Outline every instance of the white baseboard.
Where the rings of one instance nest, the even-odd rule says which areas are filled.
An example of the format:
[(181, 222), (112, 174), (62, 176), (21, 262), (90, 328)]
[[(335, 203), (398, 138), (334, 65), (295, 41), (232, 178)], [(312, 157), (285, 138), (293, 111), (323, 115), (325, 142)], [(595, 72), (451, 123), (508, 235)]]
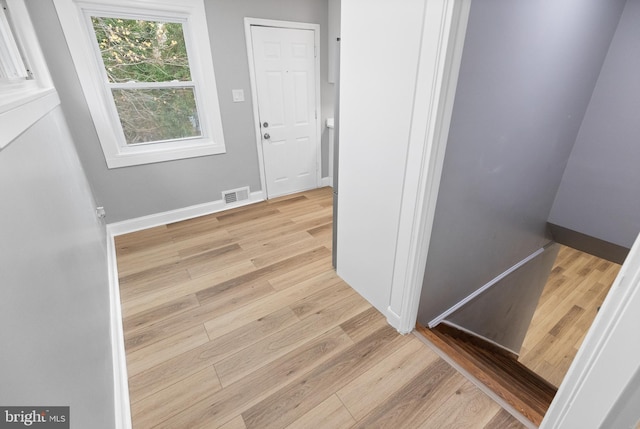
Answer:
[(263, 191), (257, 191), (250, 194), (248, 200), (239, 201), (234, 203), (226, 204), (223, 200), (219, 200), (178, 209), (108, 224), (108, 230), (114, 236), (120, 235), (171, 223), (177, 222), (230, 209), (260, 202), (265, 200), (265, 196)]
[(112, 351), (114, 394), (115, 429), (130, 429), (132, 428), (126, 361), (120, 297), (114, 236), (109, 226), (107, 226), (107, 258), (110, 293), (110, 328)]
[(333, 187), (333, 178), (330, 176), (326, 177), (322, 177), (321, 180), (320, 187), (325, 187), (330, 186), (328, 187)]
[(106, 226), (107, 244), (107, 258), (110, 293), (110, 318), (113, 370), (115, 419), (116, 429), (128, 429), (132, 428), (125, 349), (116, 255), (114, 237), (124, 234), (197, 217), (263, 201), (265, 194), (261, 191), (251, 193), (247, 200), (229, 204), (225, 204), (223, 200), (207, 203), (109, 224)]

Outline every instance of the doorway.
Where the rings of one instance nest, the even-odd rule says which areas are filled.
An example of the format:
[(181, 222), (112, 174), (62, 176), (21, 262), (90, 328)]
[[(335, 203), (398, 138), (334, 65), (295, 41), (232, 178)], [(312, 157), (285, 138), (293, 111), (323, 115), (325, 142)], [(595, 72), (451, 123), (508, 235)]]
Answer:
[(319, 26), (315, 24), (298, 23), (245, 18), (245, 27), (248, 57), (250, 69), (254, 113), (262, 186), (268, 198), (272, 198), (319, 187), (321, 170), (319, 163), (321, 158), (320, 120), (318, 114), (320, 109), (319, 32)]

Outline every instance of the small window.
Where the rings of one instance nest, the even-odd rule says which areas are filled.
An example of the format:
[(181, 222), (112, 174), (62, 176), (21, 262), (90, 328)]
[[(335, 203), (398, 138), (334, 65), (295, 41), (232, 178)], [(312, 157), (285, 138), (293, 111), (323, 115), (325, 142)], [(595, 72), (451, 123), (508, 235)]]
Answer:
[(10, 13), (6, 1), (2, 0), (0, 2), (0, 79), (4, 82), (8, 82), (16, 80), (22, 80), (30, 78), (30, 73), (29, 73), (20, 49), (14, 37), (14, 32), (10, 18)]
[(6, 147), (21, 134), (54, 108), (59, 105), (59, 99), (52, 82), (25, 4), (23, 0), (0, 0), (0, 150)]
[[(55, 0), (60, 18), (109, 168), (157, 162), (225, 152), (215, 81), (202, 0), (190, 0), (172, 3), (167, 2), (108, 0), (89, 4), (72, 0)], [(91, 52), (90, 56), (83, 55), (87, 50)]]
[(134, 19), (102, 17), (91, 16), (91, 20), (105, 73), (106, 84), (110, 90), (123, 130), (126, 144), (130, 145), (196, 138), (202, 137), (196, 100), (196, 83), (192, 80), (182, 23)]

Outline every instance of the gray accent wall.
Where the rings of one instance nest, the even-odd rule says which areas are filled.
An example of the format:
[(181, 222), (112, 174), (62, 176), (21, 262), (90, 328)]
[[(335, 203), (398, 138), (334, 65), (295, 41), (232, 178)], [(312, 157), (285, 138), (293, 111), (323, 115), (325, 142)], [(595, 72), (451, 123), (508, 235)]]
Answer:
[(105, 233), (95, 214), (95, 204), (59, 106), (48, 114), (0, 152), (0, 194), (3, 200), (0, 215), (0, 279), (2, 295), (0, 302), (0, 404), (7, 406), (70, 406), (71, 428), (114, 428), (114, 395), (109, 323), (109, 296)]
[(449, 316), (444, 320), (458, 327), (462, 327), (515, 353), (519, 354), (538, 302), (557, 256), (560, 246), (554, 243), (550, 245), (541, 253), (527, 263)]
[(640, 230), (640, 0), (628, 0), (602, 69), (554, 203), (549, 221), (560, 226), (627, 248), (631, 247)]
[(459, 79), (427, 262), (419, 311), (418, 321), (425, 324), (547, 243), (546, 223), (568, 159), (625, 2), (621, 0), (541, 1), (479, 0), (472, 2)]
[[(322, 154), (323, 176), (328, 175), (328, 132), (325, 126), (325, 119), (333, 114), (333, 85), (328, 83), (326, 35), (328, 8), (327, 0), (205, 0), (205, 3), (227, 152), (223, 154), (108, 170), (92, 121), (52, 0), (26, 2), (55, 84), (60, 94), (64, 113), (67, 118), (80, 157), (98, 204), (105, 207), (109, 223), (220, 200), (222, 191), (247, 186), (253, 191), (260, 191), (259, 165), (252, 107), (250, 82), (244, 30), (244, 17), (306, 22), (319, 24), (321, 28), (321, 50)], [(244, 89), (246, 102), (235, 104), (232, 100), (232, 89)]]

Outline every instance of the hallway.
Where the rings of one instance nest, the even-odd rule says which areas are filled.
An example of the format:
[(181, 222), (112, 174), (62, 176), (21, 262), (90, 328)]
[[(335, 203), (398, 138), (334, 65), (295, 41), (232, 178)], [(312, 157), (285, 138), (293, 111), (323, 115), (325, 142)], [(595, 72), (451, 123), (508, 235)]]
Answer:
[(116, 239), (133, 424), (134, 428), (167, 427), (212, 428), (365, 427), (441, 428), (451, 423), (460, 428), (519, 428), (523, 426), (413, 335), (401, 336), (387, 324), (385, 319), (336, 275), (330, 263), (332, 194), (329, 187), (122, 236)]

